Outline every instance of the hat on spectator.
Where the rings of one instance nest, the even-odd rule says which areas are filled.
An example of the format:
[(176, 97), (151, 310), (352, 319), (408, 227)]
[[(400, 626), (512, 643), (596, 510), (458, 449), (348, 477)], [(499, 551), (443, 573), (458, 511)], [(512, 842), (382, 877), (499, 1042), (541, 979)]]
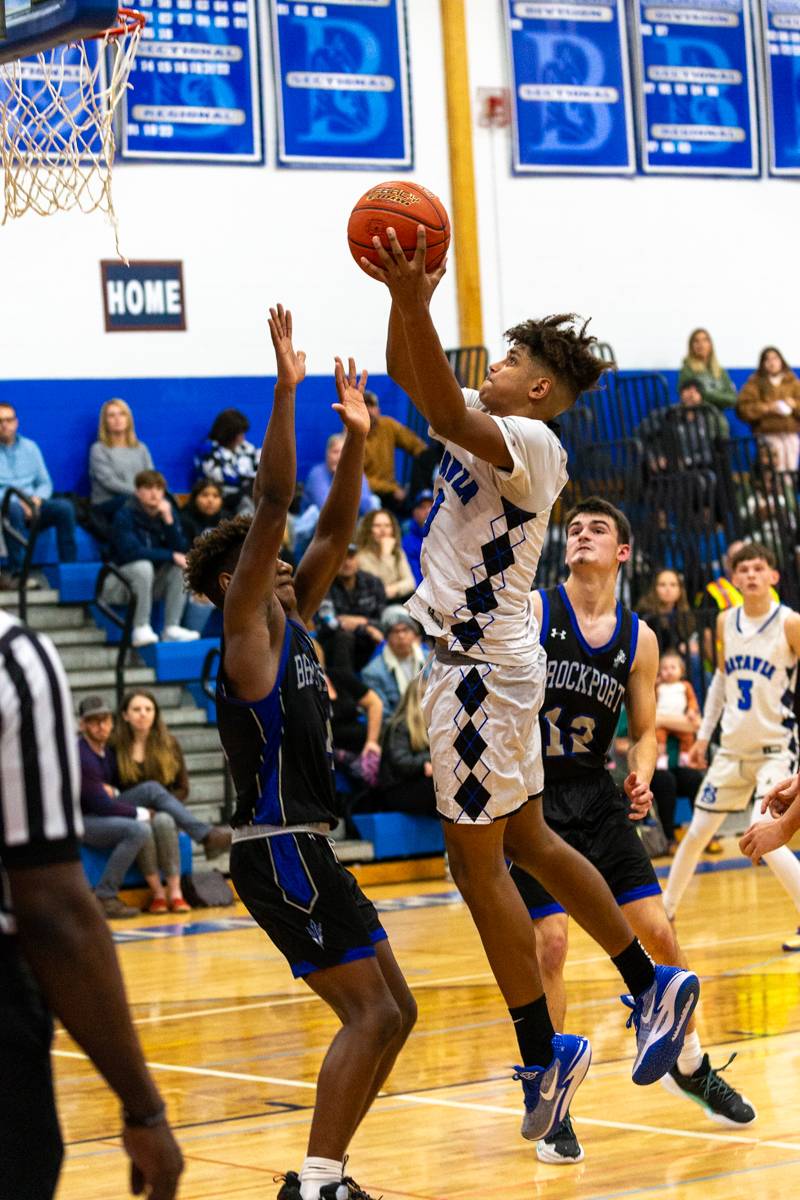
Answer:
[(410, 629), (416, 634), (420, 634), (421, 630), (417, 621), (409, 614), (405, 608), (399, 605), (393, 605), (387, 607), (382, 614), (381, 625), (383, 631), (386, 635), (399, 625), (404, 625)]
[(82, 699), (78, 707), (78, 714), (81, 719), (97, 716), (106, 715), (113, 715), (113, 709), (98, 695), (92, 695)]
[(434, 496), (432, 489), (427, 488), (418, 492), (414, 498), (413, 507), (417, 506), (425, 501), (432, 501)]
[(350, 556), (358, 553), (360, 547), (354, 542), (350, 542), (347, 548), (347, 555)]

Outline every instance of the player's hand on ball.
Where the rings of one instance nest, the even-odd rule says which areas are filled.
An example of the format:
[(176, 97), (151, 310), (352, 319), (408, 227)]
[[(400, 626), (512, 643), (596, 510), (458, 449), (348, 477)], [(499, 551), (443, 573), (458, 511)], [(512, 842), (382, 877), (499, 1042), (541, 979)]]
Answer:
[(335, 357), (335, 382), (339, 401), (332, 405), (348, 431), (366, 436), (370, 428), (369, 413), (364, 400), (364, 395), (368, 374), (364, 369), (358, 377), (355, 361), (352, 357), (348, 359), (348, 370), (346, 375), (342, 359)]
[(625, 793), (631, 803), (629, 814), (630, 820), (641, 820), (649, 813), (653, 800), (652, 792), (648, 784), (639, 780), (635, 772), (631, 772), (625, 780), (623, 786)]
[(800, 791), (800, 774), (783, 780), (770, 789), (762, 800), (761, 811), (763, 815), (769, 810), (773, 817), (780, 817), (789, 807)]
[(269, 308), (270, 315), (268, 322), (276, 357), (278, 380), (279, 384), (289, 387), (294, 387), (304, 379), (306, 354), (302, 351), (295, 351), (292, 339), (293, 333), (291, 312), (287, 310), (279, 303), (276, 308)]
[(785, 843), (786, 838), (780, 821), (763, 821), (752, 824), (739, 841), (739, 846), (742, 852), (756, 865), (764, 855), (781, 847)]
[(373, 247), (381, 262), (380, 268), (372, 264), (363, 257), (360, 264), (364, 270), (374, 278), (386, 284), (394, 300), (402, 310), (403, 305), (413, 304), (421, 299), (427, 305), (446, 268), (445, 261), (429, 276), (425, 273), (426, 233), (424, 226), (420, 225), (417, 230), (417, 244), (413, 259), (409, 260), (402, 248), (393, 227), (388, 227), (386, 231), (389, 247), (388, 251), (378, 236), (373, 237)]

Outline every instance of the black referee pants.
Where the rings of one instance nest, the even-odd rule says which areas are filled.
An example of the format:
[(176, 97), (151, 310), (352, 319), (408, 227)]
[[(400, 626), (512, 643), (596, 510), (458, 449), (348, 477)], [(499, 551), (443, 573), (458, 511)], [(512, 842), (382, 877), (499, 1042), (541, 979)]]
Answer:
[(56, 1112), (50, 1057), (52, 1021), (41, 994), (26, 964), (19, 955), (13, 938), (0, 936), (0, 1200), (50, 1200), (55, 1191), (63, 1155), (63, 1145)]

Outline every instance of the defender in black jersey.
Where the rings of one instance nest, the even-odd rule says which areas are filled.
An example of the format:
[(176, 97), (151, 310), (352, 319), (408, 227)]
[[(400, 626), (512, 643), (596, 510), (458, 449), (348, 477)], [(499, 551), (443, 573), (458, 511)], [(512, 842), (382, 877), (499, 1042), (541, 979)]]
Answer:
[[(649, 784), (656, 763), (655, 695), (658, 649), (654, 633), (615, 599), (616, 570), (630, 555), (630, 528), (624, 515), (603, 499), (589, 498), (568, 514), (566, 560), (570, 573), (566, 584), (535, 594), (534, 606), (548, 658), (544, 701), (540, 713), (545, 775), (543, 810), (548, 825), (599, 869), (644, 947), (658, 963), (685, 962), (663, 907), (660, 885), (634, 824), (648, 813), (652, 800)], [(510, 871), (535, 923), (540, 966), (553, 1022), (562, 1029), (566, 1008), (563, 969), (567, 951), (567, 914), (538, 881), (514, 865)], [(713, 1118), (735, 1126), (752, 1122), (756, 1112), (712, 1068), (700, 1049), (693, 1016), (687, 1023), (687, 1036), (677, 1063), (662, 1081), (671, 1091), (687, 1094), (704, 1105)], [(579, 1162), (584, 1154), (568, 1119), (536, 1146), (541, 1161), (557, 1163)], [(623, 702), (626, 708), (631, 738), (628, 775), (621, 794), (605, 766)]]
[(279, 1200), (322, 1200), (354, 1185), (342, 1176), (347, 1148), (413, 1026), (417, 1010), (373, 907), (350, 874), (338, 863), (327, 835), (336, 821), (329, 700), (325, 680), (306, 628), (327, 592), (346, 553), (357, 518), (369, 417), (363, 399), (366, 371), (358, 381), (352, 358), (347, 377), (340, 360), (336, 360), (337, 403), (333, 405), (347, 430), (340, 460), (313, 539), (293, 579), (291, 568), (277, 559), (295, 487), (294, 395), (305, 373), (304, 354), (293, 349), (291, 315), (280, 306), (270, 310), (269, 326), (279, 368), (274, 401), (254, 488), (255, 516), (226, 521), (195, 543), (187, 559), (187, 582), (193, 590), (207, 595), (223, 612), (222, 660), (217, 685), (217, 721), (237, 796), (230, 867), (239, 896), (299, 976), (328, 1003), (342, 1022), (320, 1070), (307, 1156), (301, 1174), (287, 1173)]

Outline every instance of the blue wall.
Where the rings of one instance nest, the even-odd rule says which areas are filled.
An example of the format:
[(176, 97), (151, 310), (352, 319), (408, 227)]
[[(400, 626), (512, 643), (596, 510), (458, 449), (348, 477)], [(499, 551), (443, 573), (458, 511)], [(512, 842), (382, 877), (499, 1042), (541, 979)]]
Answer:
[[(95, 439), (100, 405), (109, 398), (120, 397), (132, 406), (138, 435), (149, 447), (156, 465), (166, 476), (172, 491), (188, 491), (193, 481), (192, 456), (203, 441), (216, 413), (227, 406), (241, 409), (251, 421), (251, 439), (260, 442), (270, 412), (274, 377), (226, 377), (87, 380), (16, 380), (0, 384), (0, 398), (15, 404), (20, 420), (20, 432), (39, 443), (58, 491), (88, 492), (87, 460), (89, 447)], [(311, 465), (323, 458), (326, 437), (342, 427), (330, 407), (336, 397), (332, 377), (314, 376), (307, 379), (297, 394), (298, 478), (302, 481)], [(405, 421), (408, 403), (404, 393), (385, 375), (370, 376), (369, 386), (380, 396), (382, 411)], [(732, 436), (745, 436), (749, 429), (728, 410)], [(748, 376), (751, 369), (743, 368), (729, 372), (738, 388)], [(663, 371), (674, 399), (678, 371)]]
[[(172, 490), (180, 492), (189, 490), (194, 478), (192, 463), (194, 453), (206, 437), (216, 412), (229, 407), (239, 408), (251, 420), (251, 440), (260, 443), (271, 408), (275, 377), (213, 377), (97, 380), (9, 380), (0, 385), (0, 399), (12, 403), (18, 411), (21, 435), (33, 438), (41, 448), (57, 490), (89, 494), (87, 466), (89, 446), (96, 439), (99, 410), (103, 402), (115, 396), (125, 400), (133, 411), (138, 435), (149, 447), (156, 467), (164, 473)], [(298, 391), (296, 424), (298, 437), (298, 478), (302, 480), (312, 464), (322, 459), (328, 435), (342, 428), (338, 417), (329, 406), (337, 399), (332, 377), (311, 376)], [(371, 376), (368, 386), (380, 396), (382, 411), (404, 421), (407, 410), (406, 396), (387, 376)]]

